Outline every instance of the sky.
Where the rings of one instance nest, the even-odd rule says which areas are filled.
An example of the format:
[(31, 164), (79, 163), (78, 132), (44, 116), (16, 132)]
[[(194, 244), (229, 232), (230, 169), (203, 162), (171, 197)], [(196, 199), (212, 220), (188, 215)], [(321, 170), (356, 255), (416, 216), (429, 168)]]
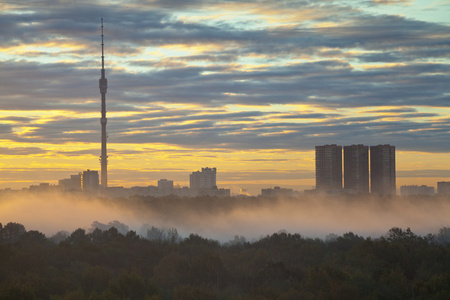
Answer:
[(255, 195), (263, 188), (279, 186), (300, 190), (314, 188), (314, 146), (328, 144), (348, 145), (357, 144), (373, 145), (386, 144), (396, 145), (397, 186), (414, 184), (436, 186), (436, 181), (450, 181), (450, 18), (450, 1), (368, 0), (337, 1), (279, 0), (244, 1), (224, 0), (144, 0), (116, 1), (0, 0), (0, 188), (21, 188), (42, 182), (57, 184), (57, 180), (87, 169), (100, 170), (100, 94), (98, 86), (101, 66), (101, 17), (104, 21), (105, 64), (108, 92), (106, 96), (109, 164), (108, 168), (109, 186), (139, 186), (156, 185), (158, 179), (167, 178), (182, 186), (189, 186), (189, 174), (204, 167), (217, 167), (217, 186), (237, 192), (242, 188)]

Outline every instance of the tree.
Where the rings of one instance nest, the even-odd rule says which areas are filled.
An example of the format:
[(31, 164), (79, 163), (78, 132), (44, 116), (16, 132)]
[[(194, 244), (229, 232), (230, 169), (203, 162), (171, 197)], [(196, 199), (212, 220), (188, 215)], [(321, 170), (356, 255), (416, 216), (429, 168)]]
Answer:
[(158, 228), (153, 226), (149, 229), (147, 229), (147, 232), (146, 237), (148, 240), (161, 242), (166, 241), (170, 242), (172, 244), (176, 244), (180, 242), (181, 238), (178, 233), (176, 228), (168, 228), (170, 229)]
[(213, 290), (206, 289), (205, 287), (194, 286), (188, 285), (181, 285), (175, 289), (173, 300), (213, 300), (218, 298), (217, 296), (217, 292)]
[(56, 233), (56, 234), (49, 238), (50, 241), (56, 244), (58, 244), (63, 241), (67, 239), (69, 235), (69, 232), (65, 231), (60, 231)]
[(181, 240), (181, 238), (178, 233), (176, 228), (169, 228), (167, 233), (168, 241), (173, 244), (179, 243)]
[(305, 290), (311, 294), (305, 298), (318, 299), (357, 299), (358, 292), (356, 287), (350, 284), (350, 275), (341, 269), (326, 265), (309, 268), (306, 279), (305, 280), (304, 285)]
[(381, 275), (377, 283), (376, 290), (377, 295), (381, 299), (408, 299), (412, 298), (413, 293), (411, 284), (410, 285), (400, 269), (394, 269), (390, 268), (385, 270)]
[(155, 241), (160, 241), (160, 242), (166, 239), (166, 236), (164, 231), (163, 230), (153, 226), (149, 229), (147, 229), (147, 232), (146, 237), (148, 240)]
[(392, 227), (389, 231), (387, 235), (387, 240), (391, 242), (409, 242), (417, 240), (418, 237), (411, 231), (409, 227), (405, 230), (401, 230), (403, 229), (396, 227)]
[(140, 240), (140, 236), (135, 232), (137, 231), (130, 230), (132, 231), (128, 231), (128, 233), (126, 235), (126, 239), (129, 241), (138, 241)]
[(22, 224), (10, 222), (1, 229), (0, 230), (0, 242), (3, 243), (13, 243), (18, 240), (20, 236), (26, 232), (25, 228)]
[(187, 238), (181, 242), (181, 245), (186, 246), (184, 245), (210, 246), (215, 247), (219, 246), (219, 242), (218, 241), (205, 238), (202, 237), (196, 234), (191, 233), (188, 238)]
[(88, 243), (90, 240), (88, 235), (86, 235), (86, 231), (83, 229), (79, 228), (73, 232), (67, 239), (68, 243), (73, 245), (85, 243)]
[(440, 229), (438, 234), (437, 235), (436, 240), (437, 238), (437, 242), (443, 245), (450, 243), (450, 228), (446, 227), (444, 227)]
[(35, 246), (33, 245), (37, 244), (46, 244), (48, 241), (45, 235), (42, 233), (38, 231), (31, 230), (29, 231), (24, 233), (20, 235), (19, 239), (23, 245), (24, 244)]
[(122, 299), (143, 299), (147, 296), (152, 296), (157, 294), (156, 288), (150, 285), (146, 282), (142, 276), (135, 272), (131, 271), (132, 272), (124, 272), (120, 274), (118, 278), (110, 283), (110, 289), (114, 294), (118, 296)]
[(91, 225), (91, 227), (89, 231), (91, 232), (98, 228), (99, 229), (103, 231), (106, 231), (113, 227), (117, 229), (117, 231), (121, 233), (122, 235), (126, 235), (129, 230), (129, 227), (123, 223), (120, 222), (116, 220), (114, 221), (107, 223), (109, 224), (104, 224), (97, 221), (94, 221)]
[(244, 245), (247, 242), (245, 236), (235, 235), (233, 239), (228, 242), (227, 245), (231, 246), (240, 247)]

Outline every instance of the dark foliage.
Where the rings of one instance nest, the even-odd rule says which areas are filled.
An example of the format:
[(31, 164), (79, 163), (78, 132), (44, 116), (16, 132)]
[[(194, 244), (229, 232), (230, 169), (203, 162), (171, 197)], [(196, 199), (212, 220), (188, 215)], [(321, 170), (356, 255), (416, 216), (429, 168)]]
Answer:
[(38, 231), (26, 231), (22, 224), (9, 223), (0, 228), (0, 299), (218, 299), (450, 299), (450, 246), (448, 242), (449, 228), (443, 228), (436, 236), (430, 235), (424, 237), (416, 235), (409, 229), (393, 228), (383, 237), (376, 239), (359, 237), (352, 232), (326, 240), (304, 238), (298, 234), (280, 232), (250, 243), (237, 235), (234, 240), (224, 244), (193, 234), (183, 240), (173, 228), (167, 233), (155, 228), (149, 230), (149, 239), (140, 237), (133, 230), (123, 234), (113, 227), (106, 230), (94, 229), (90, 234), (79, 228), (71, 234), (58, 233), (57, 237), (47, 238)]

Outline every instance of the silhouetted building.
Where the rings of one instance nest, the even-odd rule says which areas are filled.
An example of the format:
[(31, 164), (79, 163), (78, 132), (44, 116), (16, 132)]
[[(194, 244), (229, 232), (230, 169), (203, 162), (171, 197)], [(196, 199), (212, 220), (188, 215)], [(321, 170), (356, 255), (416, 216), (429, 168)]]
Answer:
[(174, 188), (174, 194), (180, 197), (193, 197), (197, 196), (197, 192), (196, 192), (192, 190), (188, 187), (187, 186), (181, 187), (180, 188), (179, 186)]
[(197, 196), (202, 196), (221, 197), (230, 197), (231, 194), (230, 189), (226, 189), (220, 188), (219, 190), (216, 186), (210, 189), (202, 189), (198, 190)]
[(278, 186), (273, 187), (275, 188), (261, 189), (261, 196), (264, 197), (269, 198), (288, 197), (292, 197), (293, 193), (293, 191), (292, 189), (282, 188)]
[(48, 183), (41, 183), (38, 185), (32, 185), (29, 187), (29, 191), (34, 192), (47, 192), (55, 189), (57, 187), (53, 185), (51, 185)]
[(338, 146), (335, 144), (331, 144), (333, 145), (315, 146), (315, 158), (316, 186), (316, 190), (333, 190), (342, 189), (342, 146)]
[(420, 195), (434, 195), (434, 187), (429, 187), (425, 185), (417, 186), (419, 185), (411, 185), (407, 186), (401, 186), (400, 188), (400, 192), (401, 196)]
[(437, 194), (440, 195), (450, 195), (450, 182), (438, 182), (437, 185)]
[(66, 179), (62, 179), (58, 181), (58, 185), (62, 191), (66, 192), (71, 191), (80, 191), (82, 190), (82, 186), (81, 181), (82, 173), (80, 173), (76, 175), (70, 175), (70, 178)]
[(161, 179), (158, 181), (158, 190), (160, 195), (169, 195), (174, 193), (173, 184), (173, 180)]
[(370, 146), (370, 161), (371, 193), (375, 194), (384, 195), (396, 195), (396, 179), (395, 156), (395, 147), (387, 144), (385, 145)]
[(79, 174), (75, 175), (70, 175), (71, 185), (72, 183), (72, 188), (75, 190), (81, 190), (82, 188), (81, 179), (82, 175), (81, 171)]
[(127, 189), (122, 186), (116, 186), (112, 187), (108, 187), (107, 189), (103, 189), (101, 192), (102, 197), (117, 198), (123, 198), (130, 197), (129, 189)]
[(81, 178), (82, 182), (82, 186), (83, 192), (95, 194), (98, 192), (99, 188), (99, 176), (98, 171), (92, 171), (88, 169), (87, 171), (83, 171)]
[(351, 190), (357, 193), (369, 193), (369, 146), (359, 145), (344, 146), (344, 190)]
[(105, 190), (102, 190), (102, 196), (113, 198), (125, 198), (133, 196), (145, 196), (158, 197), (172, 195), (176, 195), (182, 197), (194, 197), (199, 195), (198, 191), (194, 191), (186, 187), (174, 187), (170, 190), (170, 184), (174, 182), (168, 180), (167, 181), (163, 181), (163, 185), (159, 181), (159, 186), (147, 186), (145, 187), (137, 186), (129, 188), (119, 187), (109, 187)]
[(65, 192), (70, 190), (71, 180), (69, 179), (61, 179), (59, 180), (58, 181), (58, 186), (60, 189), (61, 190)]
[(205, 167), (207, 168), (202, 168), (202, 171), (197, 171), (190, 174), (190, 189), (196, 190), (205, 189), (212, 189), (217, 186), (216, 185), (216, 168), (211, 168)]

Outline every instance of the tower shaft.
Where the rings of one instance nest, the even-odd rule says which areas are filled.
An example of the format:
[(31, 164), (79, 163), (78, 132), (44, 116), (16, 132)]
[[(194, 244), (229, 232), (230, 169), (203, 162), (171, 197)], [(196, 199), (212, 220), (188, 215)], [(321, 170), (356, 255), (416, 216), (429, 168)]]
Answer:
[(101, 125), (101, 154), (100, 158), (101, 168), (101, 186), (106, 189), (108, 185), (107, 180), (107, 165), (108, 161), (107, 150), (107, 137), (106, 126), (107, 122), (106, 113), (106, 102), (107, 84), (107, 80), (105, 76), (104, 61), (104, 45), (103, 36), (104, 38), (103, 31), (103, 17), (101, 20), (101, 36), (102, 44), (101, 42), (102, 50), (102, 57), (101, 55), (102, 62), (101, 77), (99, 80), (99, 87), (101, 95), (101, 117), (100, 121)]

